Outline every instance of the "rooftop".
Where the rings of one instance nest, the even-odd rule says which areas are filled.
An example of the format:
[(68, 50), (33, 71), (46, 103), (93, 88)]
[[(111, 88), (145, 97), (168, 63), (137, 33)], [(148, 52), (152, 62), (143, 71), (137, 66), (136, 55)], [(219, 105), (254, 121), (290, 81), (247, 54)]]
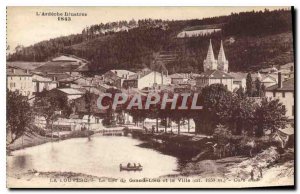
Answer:
[(170, 75), (171, 78), (176, 79), (182, 79), (187, 78), (186, 74), (182, 73), (177, 73)]
[(20, 69), (18, 68), (7, 68), (7, 76), (32, 76), (32, 74), (27, 70)]
[(70, 88), (58, 88), (58, 90), (69, 95), (80, 95), (84, 94), (84, 93), (76, 89)]
[(114, 70), (109, 70), (112, 72), (116, 74), (117, 76), (121, 78), (125, 76), (124, 75), (130, 76), (135, 74), (136, 73), (126, 70), (120, 70), (112, 69)]
[(25, 69), (32, 70), (33, 70), (38, 67), (45, 64), (45, 62), (32, 62), (16, 61), (12, 61), (14, 62), (9, 62), (5, 63), (7, 64), (7, 67), (13, 67), (22, 69), (27, 70)]
[(66, 72), (75, 71), (81, 64), (77, 63), (79, 62), (69, 61), (50, 61), (48, 62), (47, 62), (43, 65), (38, 67), (35, 69), (36, 71), (45, 72)]
[(295, 87), (294, 89), (294, 78), (290, 78), (292, 79), (288, 79), (282, 82), (282, 87), (280, 88), (279, 89), (278, 84), (271, 86), (267, 88), (266, 87), (266, 91), (294, 91)]
[(247, 73), (239, 72), (232, 72), (228, 73), (228, 74), (233, 77), (234, 80), (239, 80), (246, 79), (247, 75)]
[(197, 78), (204, 78), (219, 79), (233, 79), (233, 76), (230, 75), (222, 71), (218, 70), (208, 70), (204, 72), (200, 74), (201, 75)]
[(50, 61), (54, 61), (67, 62), (81, 62), (85, 63), (87, 62), (86, 60), (73, 55), (61, 55), (61, 56), (54, 58)]

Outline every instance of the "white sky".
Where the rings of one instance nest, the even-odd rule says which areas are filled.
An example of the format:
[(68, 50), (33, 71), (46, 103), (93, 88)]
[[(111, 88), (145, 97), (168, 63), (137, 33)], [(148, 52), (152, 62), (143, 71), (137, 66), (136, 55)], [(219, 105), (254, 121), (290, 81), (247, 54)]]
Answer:
[[(198, 19), (215, 16), (228, 15), (233, 12), (235, 13), (244, 11), (259, 10), (264, 10), (266, 7), (7, 7), (7, 43), (10, 47), (9, 52), (13, 52), (14, 48), (19, 44), (26, 46), (36, 43), (40, 41), (65, 35), (80, 33), (84, 27), (96, 24), (123, 20), (127, 20), (135, 19), (135, 20), (147, 18), (158, 19), (180, 20), (185, 19)], [(72, 21), (58, 21), (56, 16), (36, 16), (36, 12), (82, 12), (87, 13), (87, 17), (77, 17), (79, 16), (72, 17)], [(267, 7), (270, 10), (282, 8), (288, 8), (286, 7)]]

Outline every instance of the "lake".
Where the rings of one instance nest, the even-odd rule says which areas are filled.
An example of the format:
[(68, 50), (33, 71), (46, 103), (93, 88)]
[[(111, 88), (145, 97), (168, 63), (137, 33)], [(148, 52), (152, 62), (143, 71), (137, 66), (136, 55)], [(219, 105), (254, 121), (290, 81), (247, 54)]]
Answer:
[[(77, 138), (56, 142), (51, 142), (36, 146), (23, 149), (12, 152), (12, 156), (8, 156), (8, 169), (14, 171), (26, 171), (30, 169), (34, 169), (38, 171), (44, 171), (66, 172), (83, 173), (100, 177), (123, 178), (156, 178), (160, 176), (177, 173), (178, 165), (178, 159), (169, 155), (165, 155), (155, 150), (138, 146), (144, 142), (130, 137), (118, 136), (93, 136), (90, 141), (86, 138)], [(143, 171), (132, 172), (124, 171), (120, 171), (119, 166), (120, 164), (127, 165), (128, 162), (133, 163), (140, 163), (143, 167)]]

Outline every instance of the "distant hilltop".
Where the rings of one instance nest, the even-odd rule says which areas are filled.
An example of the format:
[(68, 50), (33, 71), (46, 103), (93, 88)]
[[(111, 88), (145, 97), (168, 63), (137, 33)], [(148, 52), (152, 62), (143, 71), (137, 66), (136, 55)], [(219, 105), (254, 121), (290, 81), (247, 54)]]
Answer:
[(225, 24), (214, 24), (212, 25), (202, 25), (189, 27), (180, 32), (177, 36), (178, 38), (182, 38), (198, 36), (204, 36), (209, 35), (214, 33), (219, 32), (222, 30), (222, 26)]

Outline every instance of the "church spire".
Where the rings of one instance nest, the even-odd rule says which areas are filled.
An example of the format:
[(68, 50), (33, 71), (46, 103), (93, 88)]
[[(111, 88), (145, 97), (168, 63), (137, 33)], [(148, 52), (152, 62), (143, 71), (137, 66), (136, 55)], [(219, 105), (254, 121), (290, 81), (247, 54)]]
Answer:
[(228, 72), (228, 60), (227, 62), (224, 50), (223, 45), (222, 39), (221, 41), (220, 49), (219, 51), (217, 63), (218, 63), (218, 69), (225, 72)]
[(216, 70), (217, 68), (217, 61), (215, 59), (212, 46), (211, 40), (210, 38), (210, 42), (209, 44), (207, 56), (203, 63), (204, 71), (211, 70)]
[(222, 39), (221, 41), (220, 50), (218, 56), (218, 62), (222, 62), (226, 61), (226, 58), (223, 46)]
[(207, 55), (206, 60), (207, 61), (214, 61), (215, 59), (212, 46), (211, 40), (210, 38), (210, 42)]

